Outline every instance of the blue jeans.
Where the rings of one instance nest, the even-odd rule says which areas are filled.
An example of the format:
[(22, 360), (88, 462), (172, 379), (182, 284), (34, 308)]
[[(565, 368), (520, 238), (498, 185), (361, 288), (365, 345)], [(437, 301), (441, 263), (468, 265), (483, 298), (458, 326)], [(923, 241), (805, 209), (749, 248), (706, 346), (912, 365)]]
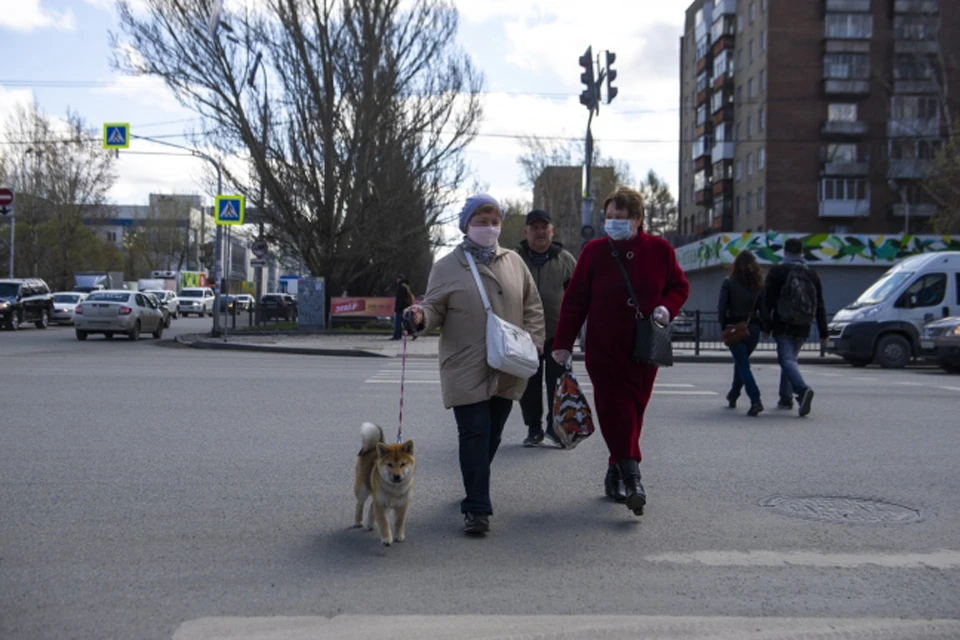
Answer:
[(489, 493), (490, 479), (490, 468), (500, 443), (504, 426), (512, 409), (513, 401), (505, 398), (494, 397), (489, 400), (472, 404), (453, 407), (459, 434), (459, 460), (466, 496), (461, 505), (461, 512), (493, 514)]
[(792, 403), (794, 394), (799, 401), (808, 387), (800, 372), (797, 357), (806, 341), (805, 338), (791, 336), (785, 334), (776, 337), (778, 361), (781, 369), (780, 386), (779, 390), (780, 402), (784, 404)]
[(394, 330), (392, 338), (395, 339), (400, 339), (402, 336), (402, 313), (394, 313)]
[(760, 338), (760, 328), (752, 325), (748, 327), (750, 332), (749, 337), (738, 343), (728, 347), (734, 359), (734, 375), (731, 389), (727, 395), (728, 401), (735, 401), (741, 395), (741, 391), (745, 386), (746, 392), (752, 403), (760, 403), (761, 393), (751, 370), (749, 357), (756, 348)]

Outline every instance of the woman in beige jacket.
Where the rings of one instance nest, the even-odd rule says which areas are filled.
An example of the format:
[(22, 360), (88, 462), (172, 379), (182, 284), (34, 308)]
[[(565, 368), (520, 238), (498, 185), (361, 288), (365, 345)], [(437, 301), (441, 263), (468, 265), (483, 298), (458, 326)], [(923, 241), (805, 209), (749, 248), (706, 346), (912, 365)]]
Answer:
[(440, 327), (439, 360), (442, 396), (445, 408), (453, 408), (459, 432), (459, 458), (466, 496), (461, 505), (466, 533), (479, 534), (489, 531), (489, 517), (493, 512), (489, 494), (490, 467), (501, 440), (502, 431), (515, 401), (521, 398), (527, 383), (526, 379), (513, 377), (488, 366), (486, 352), (486, 313), (466, 256), (468, 252), (473, 256), (493, 310), (499, 317), (527, 330), (541, 352), (545, 333), (543, 310), (537, 287), (526, 265), (517, 253), (499, 246), (498, 241), (503, 213), (498, 201), (485, 193), (469, 197), (460, 213), (460, 228), (466, 234), (463, 242), (452, 252), (435, 263), (431, 271), (424, 300), (408, 308), (404, 313), (419, 334)]

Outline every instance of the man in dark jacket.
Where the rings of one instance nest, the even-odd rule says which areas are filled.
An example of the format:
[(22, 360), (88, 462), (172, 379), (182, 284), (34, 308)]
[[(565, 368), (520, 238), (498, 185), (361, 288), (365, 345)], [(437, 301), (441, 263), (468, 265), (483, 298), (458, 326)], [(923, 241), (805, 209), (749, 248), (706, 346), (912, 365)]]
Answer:
[[(534, 210), (527, 214), (524, 232), (525, 240), (515, 249), (527, 265), (537, 284), (544, 311), (546, 331), (546, 339), (537, 373), (529, 379), (526, 390), (520, 401), (523, 418), (528, 428), (528, 436), (523, 442), (524, 447), (535, 447), (542, 443), (545, 435), (555, 446), (560, 444), (552, 429), (552, 405), (557, 381), (562, 374), (564, 368), (551, 357), (551, 352), (563, 294), (576, 265), (574, 256), (562, 248), (561, 243), (553, 241), (554, 228), (550, 214), (542, 210)], [(547, 426), (544, 430), (543, 380), (546, 369), (546, 386), (547, 404), (546, 414)]]
[(397, 274), (395, 278), (397, 286), (395, 297), (395, 302), (394, 331), (391, 340), (399, 340), (402, 336), (401, 330), (402, 324), (402, 312), (415, 302), (415, 297), (410, 287), (407, 279), (401, 274)]
[(815, 271), (805, 264), (802, 254), (803, 250), (801, 240), (791, 237), (784, 244), (784, 261), (770, 269), (766, 278), (762, 319), (765, 333), (772, 333), (776, 341), (778, 358), (781, 369), (779, 409), (792, 409), (794, 394), (799, 402), (799, 416), (809, 415), (814, 392), (805, 382), (800, 372), (797, 359), (800, 350), (810, 335), (812, 323), (816, 320), (821, 343), (826, 344), (828, 332), (821, 281)]

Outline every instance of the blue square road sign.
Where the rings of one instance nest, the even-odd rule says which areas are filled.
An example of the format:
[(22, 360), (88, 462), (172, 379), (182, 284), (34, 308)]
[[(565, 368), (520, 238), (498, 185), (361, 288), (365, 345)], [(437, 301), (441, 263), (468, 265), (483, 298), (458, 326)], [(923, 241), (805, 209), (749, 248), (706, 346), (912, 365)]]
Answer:
[(243, 196), (239, 195), (218, 195), (215, 200), (215, 222), (219, 225), (243, 225), (245, 207), (245, 200)]
[(130, 147), (130, 127), (128, 123), (105, 123), (103, 131), (103, 148), (108, 149), (125, 149)]

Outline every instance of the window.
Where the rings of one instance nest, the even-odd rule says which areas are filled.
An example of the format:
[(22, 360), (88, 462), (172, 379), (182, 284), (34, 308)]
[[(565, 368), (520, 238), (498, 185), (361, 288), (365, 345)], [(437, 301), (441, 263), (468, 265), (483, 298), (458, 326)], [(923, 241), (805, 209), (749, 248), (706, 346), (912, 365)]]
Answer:
[(766, 12), (767, 10), (767, 0), (761, 0), (761, 10), (762, 12)]
[(851, 163), (856, 162), (857, 156), (856, 144), (829, 144), (827, 147), (827, 162), (836, 162)]
[(757, 166), (758, 172), (764, 170), (765, 166), (765, 148), (760, 148), (757, 153)]
[(946, 293), (947, 283), (947, 276), (943, 273), (931, 273), (917, 279), (907, 290), (904, 294), (909, 308), (918, 307), (927, 307), (939, 305), (943, 302)]
[(923, 56), (912, 54), (896, 54), (894, 60), (894, 79), (901, 79), (915, 80), (920, 79), (929, 79), (935, 76), (939, 71), (939, 65), (934, 57), (927, 56)]
[(738, 49), (736, 55), (736, 70), (743, 70), (743, 49)]
[(697, 107), (697, 116), (696, 123), (698, 127), (703, 125), (706, 121), (707, 113), (707, 105), (705, 104)]
[(716, 127), (714, 131), (715, 139), (717, 143), (723, 142), (728, 140), (729, 132), (728, 133), (729, 125), (726, 123), (722, 123)]
[(937, 99), (932, 97), (912, 96), (895, 96), (891, 98), (891, 120), (939, 120), (940, 115), (939, 108), (939, 103)]
[(872, 37), (873, 17), (870, 13), (828, 13), (826, 17), (826, 38), (856, 39), (868, 39)]
[(753, 78), (749, 78), (747, 85), (747, 93), (748, 99), (753, 99), (755, 95), (754, 88), (754, 83)]
[(742, 15), (738, 15), (737, 18), (737, 31), (738, 33), (742, 33), (744, 29), (744, 20)]
[(112, 243), (116, 243), (117, 239), (117, 233), (114, 231), (108, 231), (106, 234), (106, 238), (108, 242)]
[(758, 112), (758, 131), (762, 132), (765, 128), (765, 111), (762, 107)]
[(818, 186), (818, 197), (821, 202), (834, 200), (839, 201), (863, 201), (869, 199), (869, 186), (867, 181), (863, 179), (835, 178), (827, 178), (822, 180)]
[(870, 62), (869, 55), (859, 54), (825, 54), (823, 60), (824, 67), (823, 72), (824, 78), (835, 79), (865, 79), (870, 77)]
[(828, 105), (828, 120), (836, 122), (857, 122), (857, 104), (835, 103)]
[(747, 119), (747, 137), (748, 139), (752, 137), (753, 131), (753, 120), (752, 116), (748, 116)]
[(709, 78), (706, 72), (703, 72), (697, 76), (697, 86), (696, 90), (698, 94), (708, 87)]
[(738, 217), (742, 215), (741, 206), (741, 196), (737, 196), (735, 202), (735, 209), (736, 214)]
[(752, 214), (753, 210), (753, 192), (748, 192), (746, 199), (746, 214), (748, 215)]
[(723, 49), (714, 59), (714, 75), (718, 77), (725, 74), (733, 74), (733, 61), (728, 49)]
[(911, 16), (896, 16), (894, 19), (894, 37), (899, 40), (930, 40), (935, 39), (938, 35), (937, 23), (935, 18), (924, 16), (913, 15)]
[(766, 90), (766, 73), (764, 69), (759, 72), (759, 92), (761, 93)]
[(735, 35), (735, 28), (733, 20), (731, 17), (724, 17), (716, 20), (711, 27), (711, 41), (716, 42), (725, 36), (731, 36)]
[(760, 51), (766, 51), (767, 47), (767, 35), (766, 30), (761, 30), (759, 37), (760, 47)]
[(764, 188), (760, 187), (757, 191), (756, 199), (757, 199), (756, 205), (757, 211), (763, 210), (764, 206)]
[(751, 2), (749, 6), (749, 21), (751, 24), (755, 21), (756, 15), (756, 6), (755, 2)]
[(753, 154), (748, 154), (747, 159), (747, 175), (752, 177), (753, 173)]
[(694, 192), (701, 191), (705, 188), (707, 183), (706, 176), (706, 172), (703, 170), (697, 172), (694, 176)]
[(741, 124), (737, 124), (735, 130), (735, 135), (734, 140), (736, 141), (740, 141), (743, 139), (741, 133)]
[(742, 178), (742, 161), (738, 160), (736, 163), (736, 170), (735, 174), (736, 180), (737, 181), (739, 182)]
[(699, 60), (705, 57), (708, 53), (710, 49), (710, 40), (708, 36), (704, 35), (697, 41), (696, 46), (696, 60), (700, 61)]
[(752, 62), (754, 59), (754, 42), (755, 41), (751, 40), (748, 43), (748, 60)]
[(894, 140), (890, 141), (889, 153), (891, 159), (900, 160), (931, 160), (936, 156), (942, 145), (941, 141), (937, 140), (915, 140), (906, 139), (902, 140)]
[(724, 97), (722, 92), (715, 92), (711, 97), (711, 113), (715, 113), (719, 111), (723, 108), (723, 97)]
[(738, 105), (743, 105), (742, 90), (743, 89), (742, 85), (737, 87), (736, 94), (736, 104)]

